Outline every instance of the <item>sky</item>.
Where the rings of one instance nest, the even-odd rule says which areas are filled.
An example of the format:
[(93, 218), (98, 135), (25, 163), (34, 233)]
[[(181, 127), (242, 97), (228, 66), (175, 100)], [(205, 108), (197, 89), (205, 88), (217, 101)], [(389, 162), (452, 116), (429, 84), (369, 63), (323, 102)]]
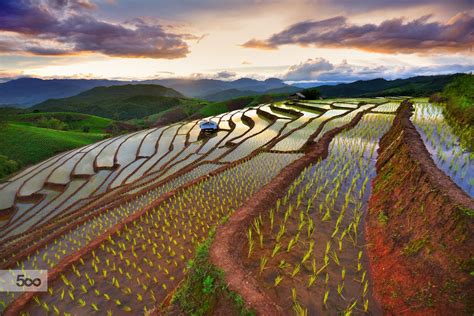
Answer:
[(289, 82), (346, 82), (383, 77), (387, 79), (404, 78), (417, 75), (445, 74), (459, 72), (472, 72), (474, 68), (474, 0), (337, 0), (145, 0), (0, 0), (0, 80), (22, 77), (57, 78), (100, 78), (126, 80), (137, 80), (167, 78), (209, 78), (232, 80), (242, 77), (261, 79), (276, 77)]

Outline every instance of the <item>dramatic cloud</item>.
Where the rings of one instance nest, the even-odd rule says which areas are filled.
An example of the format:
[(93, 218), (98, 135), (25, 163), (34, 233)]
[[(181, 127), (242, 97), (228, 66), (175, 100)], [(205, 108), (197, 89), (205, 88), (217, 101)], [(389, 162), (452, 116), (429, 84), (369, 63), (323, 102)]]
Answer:
[(334, 69), (334, 65), (328, 61), (322, 58), (316, 58), (314, 59), (309, 59), (305, 62), (295, 65), (291, 66), (288, 70), (284, 78), (285, 80), (294, 81), (314, 79), (318, 77), (321, 74), (329, 71)]
[(138, 19), (120, 25), (99, 20), (90, 13), (95, 7), (89, 0), (53, 0), (45, 1), (23, 0), (7, 0), (0, 3), (0, 52), (20, 52), (38, 55), (64, 55), (91, 52), (101, 53), (109, 56), (163, 58), (170, 59), (184, 57), (189, 51), (185, 39), (193, 38), (188, 34), (176, 34), (166, 31), (161, 25)]
[(472, 0), (452, 0), (448, 1), (444, 0), (399, 0), (395, 1), (391, 0), (366, 0), (362, 1), (346, 0), (340, 0), (336, 1), (330, 0), (320, 0), (316, 3), (319, 5), (325, 5), (337, 8), (349, 12), (364, 12), (390, 8), (395, 9), (402, 8), (404, 9), (412, 7), (429, 6), (434, 6), (443, 7), (444, 10), (449, 9), (459, 12), (472, 9)]
[(297, 44), (303, 46), (313, 45), (319, 47), (350, 48), (355, 48), (367, 51), (385, 53), (424, 53), (428, 51), (464, 51), (472, 49), (474, 42), (474, 17), (466, 13), (460, 13), (444, 23), (428, 21), (432, 17), (428, 15), (412, 21), (406, 22), (400, 18), (387, 20), (377, 25), (373, 24), (355, 25), (349, 23), (346, 18), (341, 16), (319, 21), (307, 21), (295, 24), (265, 40), (252, 39), (242, 45), (247, 48), (274, 49), (281, 45), (290, 44)]
[(427, 67), (405, 66), (393, 66), (389, 64), (382, 66), (365, 66), (350, 64), (346, 61), (338, 64), (333, 64), (323, 58), (314, 58), (296, 65), (290, 66), (286, 72), (280, 76), (282, 80), (293, 82), (317, 82), (322, 83), (329, 82), (333, 83), (338, 82), (350, 82), (358, 80), (368, 80), (376, 78), (384, 78), (388, 79), (405, 78), (413, 76), (458, 73), (465, 73), (474, 71), (474, 64), (469, 64), (461, 65), (457, 64), (445, 65), (436, 65)]

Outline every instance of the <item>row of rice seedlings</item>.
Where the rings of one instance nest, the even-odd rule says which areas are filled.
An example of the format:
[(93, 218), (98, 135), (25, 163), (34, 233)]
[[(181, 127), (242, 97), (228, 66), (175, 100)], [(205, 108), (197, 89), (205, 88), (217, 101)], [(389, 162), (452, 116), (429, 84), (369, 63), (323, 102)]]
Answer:
[(324, 112), (321, 116), (311, 119), (309, 123), (302, 128), (297, 130), (291, 131), (287, 133), (286, 137), (281, 140), (274, 145), (272, 149), (277, 150), (283, 151), (287, 151), (300, 150), (304, 144), (308, 142), (310, 137), (319, 127), (323, 123), (338, 115), (348, 115), (350, 109), (344, 110), (338, 109), (335, 109)]
[[(64, 257), (76, 251), (98, 236), (124, 218), (149, 204), (163, 194), (192, 180), (208, 172), (210, 168), (196, 168), (196, 169), (153, 190), (149, 191), (126, 205), (123, 205), (108, 211), (98, 217), (83, 223), (72, 231), (57, 239), (52, 243), (41, 249), (21, 262), (17, 262), (17, 267), (25, 267), (35, 269), (51, 269)], [(0, 292), (0, 298), (7, 295)], [(213, 170), (219, 165), (212, 165)], [(15, 293), (9, 296), (14, 297)], [(76, 220), (80, 220), (79, 216)], [(11, 302), (11, 298), (7, 300)]]
[[(194, 125), (196, 122), (197, 121), (193, 121), (186, 124), (180, 124), (182, 125), (176, 124), (176, 130), (177, 130), (181, 127), (186, 126), (184, 125), (190, 126)], [(22, 230), (25, 225), (23, 224), (19, 227), (13, 231), (10, 235), (13, 235), (22, 231)], [(138, 133), (138, 135), (139, 135), (143, 134), (144, 136), (149, 132), (147, 131), (143, 131)], [(134, 192), (144, 188), (144, 186), (140, 187), (140, 186), (135, 189), (136, 190), (130, 190)], [(73, 208), (77, 209), (78, 208), (77, 206), (84, 205), (84, 203), (79, 203)], [(45, 208), (41, 209), (39, 214), (44, 211), (48, 209), (49, 208)], [(16, 225), (17, 224), (13, 222), (9, 227)], [(74, 194), (70, 199), (74, 199), (75, 198)], [(150, 185), (150, 183), (147, 183), (146, 186)], [(139, 141), (140, 139), (136, 140)]]
[[(80, 260), (80, 264), (65, 271), (63, 280), (50, 284), (51, 293), (37, 296), (42, 306), (33, 303), (29, 305), (28, 311), (33, 314), (43, 306), (51, 307), (53, 303), (60, 312), (73, 310), (79, 313), (98, 311), (104, 313), (108, 311), (119, 313), (128, 311), (134, 313), (146, 311), (161, 301), (177, 284), (185, 272), (187, 260), (192, 257), (197, 244), (206, 238), (211, 228), (240, 205), (273, 177), (286, 165), (298, 157), (298, 155), (265, 153), (220, 174), (180, 192), (164, 203), (148, 212), (116, 234), (111, 236), (95, 250)], [(62, 295), (63, 291), (67, 294), (71, 292), (72, 296)]]
[(378, 140), (388, 129), (393, 119), (393, 115), (376, 114), (366, 114), (356, 127), (337, 136), (331, 143), (328, 158), (305, 169), (289, 187), (285, 196), (281, 199), (263, 216), (257, 217), (248, 229), (248, 246), (246, 250), (249, 270), (256, 266), (250, 263), (258, 259), (258, 280), (264, 284), (264, 288), (271, 288), (280, 300), (284, 297), (293, 297), (292, 301), (281, 302), (283, 307), (293, 310), (295, 314), (320, 313), (324, 308), (335, 309), (349, 313), (356, 310), (368, 312), (369, 308), (369, 285), (360, 241), (364, 236), (360, 227), (367, 199), (370, 179), (374, 174), (374, 158)]
[[(210, 165), (207, 164), (194, 170), (155, 189), (150, 191), (130, 202), (107, 211), (99, 216), (87, 221), (64, 235), (58, 238), (43, 248), (36, 250), (34, 254), (29, 255), (23, 260), (17, 262), (15, 268), (24, 269), (52, 269), (62, 258), (75, 252), (93, 240), (126, 217), (149, 204), (158, 198), (163, 194), (181, 185), (213, 170), (220, 165)], [(7, 304), (13, 300), (19, 293), (6, 293), (4, 292), (0, 294), (0, 300)], [(0, 310), (4, 309), (0, 305)]]
[[(357, 114), (374, 106), (374, 104), (372, 103), (368, 103), (360, 106), (355, 110), (341, 117), (339, 117), (328, 122), (325, 125), (321, 131), (313, 141), (316, 142), (327, 132), (335, 128), (336, 128), (340, 127), (350, 122)], [(377, 108), (380, 107), (379, 105)]]
[[(470, 152), (468, 148), (463, 148), (458, 137), (454, 133), (452, 129), (447, 122), (443, 114), (443, 109), (440, 105), (428, 103), (415, 103), (415, 112), (411, 119), (421, 136), (428, 150), (432, 156), (437, 166), (453, 179), (453, 181), (457, 184), (469, 194), (473, 197), (474, 191), (474, 153)], [(469, 133), (472, 127), (468, 126), (463, 127), (465, 133)]]

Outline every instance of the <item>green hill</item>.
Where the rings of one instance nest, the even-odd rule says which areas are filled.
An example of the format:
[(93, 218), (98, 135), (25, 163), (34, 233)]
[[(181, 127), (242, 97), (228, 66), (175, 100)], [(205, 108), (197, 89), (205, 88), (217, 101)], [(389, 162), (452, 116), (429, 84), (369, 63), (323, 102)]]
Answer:
[(122, 85), (124, 86), (101, 87), (94, 88), (81, 93), (75, 96), (61, 99), (51, 99), (36, 105), (31, 109), (50, 112), (51, 111), (57, 112), (59, 111), (76, 112), (100, 116), (117, 120), (127, 120), (144, 117), (153, 114), (161, 112), (180, 105), (197, 103), (198, 101), (186, 98), (181, 94), (175, 90), (158, 85)]

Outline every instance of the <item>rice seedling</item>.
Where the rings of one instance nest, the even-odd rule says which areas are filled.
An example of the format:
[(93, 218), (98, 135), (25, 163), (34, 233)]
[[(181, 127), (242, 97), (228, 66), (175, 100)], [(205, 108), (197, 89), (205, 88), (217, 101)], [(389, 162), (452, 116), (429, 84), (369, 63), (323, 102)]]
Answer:
[(278, 253), (281, 247), (281, 245), (282, 244), (278, 243), (274, 246), (271, 256), (272, 258)]
[(291, 278), (292, 277), (294, 278), (299, 272), (301, 268), (301, 265), (299, 264), (295, 266), (291, 274)]
[(279, 275), (278, 274), (274, 281), (274, 287), (278, 286), (281, 282), (283, 280), (283, 276)]
[(329, 293), (330, 293), (329, 289), (326, 289), (325, 294), (324, 292), (323, 303), (324, 306), (327, 310), (327, 302), (329, 297)]
[(302, 307), (298, 302), (295, 302), (293, 306), (293, 309), (296, 315), (301, 316), (307, 316), (308, 314), (308, 313), (307, 309)]
[(260, 274), (262, 273), (265, 268), (265, 264), (266, 265), (268, 261), (268, 257), (264, 256), (260, 258)]
[(252, 238), (252, 229), (249, 229), (247, 233), (249, 248), (248, 253), (248, 257), (250, 257), (253, 249), (254, 247), (254, 242)]

